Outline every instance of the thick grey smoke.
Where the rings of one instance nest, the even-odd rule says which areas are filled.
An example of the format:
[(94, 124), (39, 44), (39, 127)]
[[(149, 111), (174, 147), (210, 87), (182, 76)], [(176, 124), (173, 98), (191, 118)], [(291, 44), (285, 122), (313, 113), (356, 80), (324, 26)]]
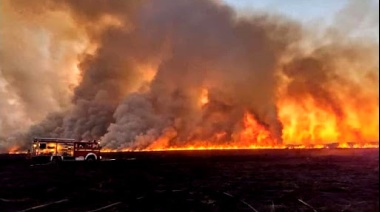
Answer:
[[(299, 33), (298, 28), (289, 23), (284, 26), (269, 17), (257, 17), (245, 20), (236, 20), (234, 12), (227, 7), (206, 1), (181, 1), (175, 3), (171, 1), (156, 1), (143, 10), (143, 14), (150, 14), (143, 17), (140, 28), (133, 33), (144, 34), (149, 32), (150, 36), (147, 41), (153, 43), (158, 38), (163, 36), (169, 39), (170, 55), (161, 61), (154, 79), (151, 84), (148, 92), (135, 94), (127, 97), (114, 113), (115, 123), (111, 124), (109, 131), (104, 138), (105, 143), (112, 148), (134, 147), (136, 138), (141, 135), (149, 134), (150, 143), (159, 138), (165, 129), (173, 128), (176, 133), (169, 144), (179, 146), (184, 143), (199, 140), (210, 141), (215, 134), (223, 132), (227, 133), (223, 140), (218, 142), (232, 141), (234, 132), (240, 128), (243, 115), (247, 111), (253, 113), (257, 119), (271, 131), (273, 137), (280, 143), (282, 126), (277, 117), (275, 101), (275, 69), (278, 64), (280, 57), (287, 47)], [(206, 109), (202, 110), (198, 104), (202, 88), (208, 89), (211, 97)]]
[[(0, 48), (1, 59), (0, 66), (0, 97), (6, 97), (7, 101), (0, 102), (0, 134), (0, 143), (4, 146), (15, 144), (16, 140), (25, 142), (34, 136), (47, 136), (83, 139), (102, 139), (106, 147), (116, 149), (127, 148), (140, 149), (148, 147), (156, 140), (165, 140), (167, 146), (181, 146), (193, 141), (205, 141), (221, 144), (238, 141), (243, 125), (244, 114), (248, 112), (264, 127), (269, 131), (271, 144), (281, 144), (283, 124), (279, 117), (278, 98), (302, 98), (311, 95), (320, 106), (342, 118), (347, 114), (341, 107), (344, 101), (336, 96), (334, 81), (346, 89), (360, 90), (367, 95), (367, 91), (349, 78), (344, 77), (345, 73), (339, 69), (354, 64), (368, 63), (367, 67), (357, 65), (371, 75), (379, 64), (373, 62), (373, 48), (342, 41), (339, 45), (312, 43), (312, 48), (304, 51), (305, 34), (301, 26), (283, 17), (262, 14), (242, 17), (238, 17), (234, 10), (218, 1), (204, 0), (145, 0), (141, 1), (69, 0), (44, 0), (36, 4), (32, 1), (14, 0), (5, 2), (9, 10), (14, 12), (3, 17), (18, 16), (25, 26), (37, 26), (56, 33), (46, 60), (59, 62), (43, 66), (44, 54), (27, 57), (38, 50), (41, 42), (31, 41), (27, 45), (34, 45), (31, 52), (10, 51), (18, 48), (14, 42), (6, 41), (11, 46)], [(36, 24), (45, 17), (64, 17), (68, 27), (61, 27), (56, 19), (51, 23)], [(27, 121), (24, 128), (34, 123), (27, 132), (21, 133), (14, 128), (24, 116)], [(200, 97), (205, 88), (208, 92), (208, 104), (200, 105)], [(16, 121), (7, 115), (12, 107), (19, 107)], [(78, 67), (78, 72), (68, 71), (67, 60)], [(369, 77), (373, 82), (371, 88), (378, 85), (378, 79)], [(16, 64), (18, 56), (29, 59)], [(72, 83), (73, 79), (80, 80), (73, 90)], [(70, 59), (55, 60), (58, 54)], [(65, 52), (58, 51), (62, 45), (68, 47)], [(2, 32), (14, 32), (13, 28), (5, 28)], [(78, 50), (79, 40), (86, 44)], [(44, 40), (43, 33), (35, 39)], [(25, 36), (20, 40), (27, 41), (27, 34), (21, 34)], [(21, 15), (15, 11), (24, 11)], [(7, 79), (2, 83), (1, 78)]]

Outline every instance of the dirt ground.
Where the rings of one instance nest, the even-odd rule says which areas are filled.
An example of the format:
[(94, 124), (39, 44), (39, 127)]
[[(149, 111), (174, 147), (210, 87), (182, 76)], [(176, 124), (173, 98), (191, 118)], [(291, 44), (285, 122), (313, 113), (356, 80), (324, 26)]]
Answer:
[(56, 164), (30, 166), (23, 155), (0, 155), (0, 211), (159, 211), (379, 211), (379, 161), (378, 149), (344, 149), (340, 150), (325, 149), (321, 150), (270, 150), (175, 152), (110, 153), (103, 156), (117, 160), (90, 163), (86, 162), (67, 162)]

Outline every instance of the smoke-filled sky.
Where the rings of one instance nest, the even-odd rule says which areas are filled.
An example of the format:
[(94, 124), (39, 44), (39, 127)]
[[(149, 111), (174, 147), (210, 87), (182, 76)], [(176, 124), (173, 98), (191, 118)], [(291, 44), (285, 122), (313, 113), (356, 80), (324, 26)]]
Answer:
[[(378, 26), (379, 11), (376, 2), (353, 0), (331, 3), (290, 1), (286, 5), (277, 1), (254, 1), (246, 8), (247, 1), (187, 0), (176, 1), (168, 0), (115, 1), (95, 0), (41, 0), (37, 1), (19, 0), (1, 0), (0, 10), (0, 152), (25, 147), (33, 136), (64, 137), (82, 139), (101, 139), (103, 144), (109, 149), (129, 149), (164, 148), (192, 145), (215, 146), (273, 146), (287, 144), (322, 144), (332, 142), (361, 142), (378, 141), (378, 33), (372, 33)], [(313, 17), (322, 16), (321, 12), (326, 12), (328, 24)], [(329, 8), (320, 9), (324, 5)]]

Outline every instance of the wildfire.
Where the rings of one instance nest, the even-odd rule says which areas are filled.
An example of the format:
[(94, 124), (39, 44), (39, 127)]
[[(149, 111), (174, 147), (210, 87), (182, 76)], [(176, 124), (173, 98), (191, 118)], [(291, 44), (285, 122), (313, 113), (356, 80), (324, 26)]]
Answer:
[[(339, 119), (331, 113), (316, 106), (311, 101), (307, 101), (303, 106), (294, 102), (281, 102), (280, 117), (281, 121), (284, 125), (282, 133), (284, 142), (280, 143), (273, 138), (267, 126), (258, 122), (254, 115), (248, 111), (243, 114), (241, 125), (241, 129), (234, 132), (230, 141), (224, 141), (228, 133), (222, 131), (214, 134), (209, 140), (199, 140), (182, 142), (178, 141), (176, 146), (170, 142), (177, 137), (178, 133), (174, 128), (169, 128), (163, 131), (162, 135), (147, 147), (116, 149), (103, 148), (102, 152), (121, 152), (144, 151), (193, 151), (216, 150), (225, 150), (286, 149), (324, 149), (371, 148), (379, 148), (378, 142), (371, 142), (365, 140), (372, 137), (376, 140), (377, 132), (375, 128), (359, 131), (355, 134), (349, 130), (353, 128), (350, 128), (343, 124), (346, 121), (351, 121), (351, 126), (360, 125), (360, 123), (353, 121), (353, 118)], [(208, 104), (208, 91), (204, 88), (199, 102), (203, 105)], [(25, 154), (26, 152), (15, 146), (9, 150), (9, 154)], [(343, 123), (339, 125), (339, 121)]]
[[(79, 138), (103, 139), (104, 151), (161, 151), (251, 149), (365, 148), (378, 148), (379, 138), (379, 83), (378, 42), (363, 36), (353, 36), (357, 30), (341, 30), (340, 23), (316, 30), (283, 16), (260, 14), (250, 14), (248, 18), (228, 6), (222, 7), (211, 0), (199, 1), (115, 1), (89, 5), (90, 1), (58, 1), (49, 1), (49, 6), (21, 1), (5, 0), (0, 19), (7, 20), (0, 32), (5, 39), (0, 49), (5, 58), (2, 62), (0, 81), (0, 99), (4, 99), (4, 104), (0, 104), (0, 144), (1, 150), (17, 153), (24, 149), (10, 146), (18, 144), (23, 147), (29, 137), (42, 134)], [(19, 142), (6, 140), (14, 133), (20, 136)], [(194, 18), (193, 13), (203, 14)]]
[[(327, 143), (328, 139), (335, 139), (338, 133), (334, 131), (336, 129), (333, 121), (318, 125), (318, 118), (326, 118), (323, 116), (319, 116), (318, 112), (322, 113), (320, 110), (315, 113), (309, 113), (304, 117), (304, 123), (309, 125), (308, 130), (302, 131), (298, 134), (296, 128), (302, 129), (295, 123), (289, 127), (285, 127), (283, 131), (284, 139), (284, 144), (279, 144), (272, 138), (268, 129), (257, 121), (251, 113), (247, 112), (244, 115), (242, 124), (243, 128), (238, 134), (233, 141), (228, 142), (224, 144), (215, 144), (215, 142), (209, 141), (202, 141), (182, 142), (186, 144), (182, 146), (170, 145), (170, 140), (176, 137), (177, 133), (174, 129), (167, 129), (160, 138), (147, 147), (142, 149), (126, 148), (120, 150), (108, 149), (107, 148), (102, 150), (104, 152), (114, 152), (153, 151), (193, 151), (216, 150), (236, 150), (285, 149), (325, 149), (336, 148), (340, 149), (355, 148), (379, 148), (378, 143), (362, 142), (351, 143), (349, 142), (343, 142)], [(213, 138), (217, 141), (224, 137), (227, 133), (221, 132), (216, 134)], [(322, 142), (314, 144), (311, 142), (306, 142), (306, 139), (315, 139), (319, 138)], [(292, 107), (283, 109), (283, 113), (294, 108), (290, 108)], [(289, 141), (299, 141), (299, 143), (290, 143)], [(319, 131), (312, 128), (320, 127)], [(310, 120), (313, 124), (309, 124)], [(312, 142), (316, 140), (308, 140)], [(303, 126), (301, 121), (300, 126)]]
[(244, 130), (241, 132), (239, 140), (244, 141), (242, 142), (252, 143), (252, 142), (259, 146), (269, 146), (271, 143), (272, 145), (276, 142), (271, 138), (270, 133), (269, 131), (257, 122), (255, 118), (251, 114), (247, 112), (244, 116)]
[(280, 118), (284, 124), (283, 134), (283, 138), (286, 142), (300, 144), (314, 142), (318, 142), (325, 141), (329, 142), (333, 141), (337, 141), (339, 136), (338, 131), (336, 128), (337, 121), (335, 116), (331, 116), (331, 114), (320, 109), (309, 103), (303, 106), (292, 102), (290, 103), (280, 103)]
[(127, 148), (119, 150), (111, 149), (103, 149), (102, 152), (146, 152), (153, 151), (151, 152), (160, 151), (197, 151), (220, 150), (253, 150), (276, 149), (281, 150), (290, 149), (332, 149), (330, 148), (337, 149), (360, 149), (379, 148), (379, 144), (353, 144), (343, 143), (331, 148), (329, 145), (308, 145), (310, 146), (302, 145), (288, 145), (266, 146), (260, 146), (256, 145), (244, 146), (222, 145), (209, 146), (201, 145), (200, 146), (192, 145), (187, 146), (183, 147), (170, 147), (164, 148), (142, 149), (137, 150), (135, 149), (131, 149)]
[[(161, 137), (145, 148), (127, 148), (115, 150), (111, 149), (103, 149), (104, 152), (113, 152), (120, 151), (124, 152), (137, 151), (192, 151), (215, 150), (234, 150), (243, 149), (247, 150), (262, 149), (322, 149), (371, 148), (379, 148), (378, 142), (373, 142), (378, 140), (378, 132), (375, 118), (371, 119), (368, 111), (364, 112), (354, 111), (353, 106), (347, 103), (343, 109), (347, 115), (341, 117), (334, 113), (318, 105), (311, 99), (306, 98), (301, 102), (292, 101), (286, 98), (278, 102), (279, 108), (279, 117), (280, 121), (283, 125), (282, 136), (282, 143), (277, 141), (271, 134), (268, 128), (265, 124), (259, 122), (253, 114), (248, 111), (244, 113), (241, 123), (241, 129), (233, 133), (230, 141), (220, 142), (225, 140), (227, 133), (223, 131), (216, 133), (207, 140), (181, 141), (175, 143), (184, 145), (177, 145), (171, 144), (171, 140), (175, 139), (178, 133), (175, 129), (171, 128), (164, 131)], [(199, 103), (203, 111), (205, 105), (209, 103), (209, 91), (204, 88), (201, 92), (199, 99)], [(376, 108), (370, 108), (370, 112), (376, 113)], [(364, 124), (367, 124), (367, 128), (363, 129)]]
[[(368, 111), (359, 110), (347, 103), (342, 110), (345, 114), (340, 116), (332, 112), (317, 106), (312, 100), (306, 100), (303, 102), (296, 102), (286, 101), (280, 102), (279, 113), (280, 119), (283, 124), (283, 139), (286, 144), (323, 144), (335, 142), (344, 143), (351, 142), (355, 142), (359, 145), (363, 145), (371, 141), (377, 141), (379, 136), (378, 125), (378, 108), (372, 108)], [(372, 114), (376, 115), (374, 118)]]
[(28, 152), (26, 151), (25, 151), (19, 148), (21, 147), (17, 146), (12, 146), (8, 151), (9, 154), (25, 154)]

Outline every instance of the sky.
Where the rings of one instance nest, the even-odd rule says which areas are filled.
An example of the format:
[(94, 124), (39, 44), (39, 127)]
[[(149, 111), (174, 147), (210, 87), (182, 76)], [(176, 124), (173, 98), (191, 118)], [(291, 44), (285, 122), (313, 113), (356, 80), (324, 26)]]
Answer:
[(287, 1), (281, 0), (225, 0), (225, 2), (239, 9), (250, 9), (250, 8), (262, 10), (269, 10), (275, 12), (279, 12), (287, 15), (298, 20), (305, 21), (309, 21), (317, 19), (330, 19), (340, 10), (347, 4), (347, 0), (285, 0)]
[[(291, 18), (299, 21), (305, 24), (316, 23), (324, 25), (330, 25), (337, 22), (337, 16), (342, 10), (346, 10), (348, 5), (353, 3), (355, 0), (224, 0), (224, 2), (234, 7), (239, 11), (252, 11), (250, 10), (269, 11), (278, 14), (278, 13), (283, 14)], [(365, 8), (370, 5), (370, 11), (375, 14), (371, 14), (372, 24), (368, 24), (368, 19), (364, 24), (364, 21), (360, 23), (355, 21), (355, 19), (359, 20), (361, 15), (367, 15), (365, 11), (364, 14), (353, 13), (351, 18), (354, 20), (351, 27), (359, 34), (365, 35), (379, 41), (379, 0), (356, 0), (358, 4), (359, 9)], [(377, 20), (375, 24), (373, 24), (373, 20)], [(362, 2), (369, 2), (370, 4), (366, 4)], [(338, 22), (340, 26), (339, 20)]]

